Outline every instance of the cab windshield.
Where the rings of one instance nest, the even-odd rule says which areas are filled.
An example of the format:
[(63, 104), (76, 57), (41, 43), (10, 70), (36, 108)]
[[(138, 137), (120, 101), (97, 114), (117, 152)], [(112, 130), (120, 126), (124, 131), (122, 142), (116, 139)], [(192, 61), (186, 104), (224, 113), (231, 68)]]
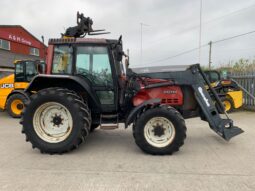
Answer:
[(208, 78), (211, 83), (212, 83), (216, 82), (220, 80), (220, 76), (218, 72), (214, 71), (205, 71), (205, 74), (207, 78)]

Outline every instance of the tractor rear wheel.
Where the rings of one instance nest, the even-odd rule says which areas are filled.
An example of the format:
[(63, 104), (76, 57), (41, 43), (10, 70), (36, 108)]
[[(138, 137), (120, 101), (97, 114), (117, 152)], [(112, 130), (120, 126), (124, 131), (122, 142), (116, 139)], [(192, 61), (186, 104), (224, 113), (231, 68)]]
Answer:
[(13, 118), (17, 118), (21, 117), (21, 113), (24, 107), (24, 103), (25, 103), (27, 99), (24, 95), (20, 94), (15, 94), (11, 95), (8, 99), (8, 100), (6, 104), (6, 109), (9, 115), (13, 117)]
[(171, 154), (174, 152), (178, 151), (180, 147), (184, 144), (184, 141), (186, 137), (186, 129), (185, 122), (183, 118), (177, 110), (169, 106), (161, 105), (161, 106), (149, 109), (144, 111), (137, 119), (134, 126), (133, 131), (134, 138), (136, 143), (144, 152), (152, 154), (159, 155)]
[(76, 93), (72, 91), (66, 89), (58, 88), (49, 88), (41, 90), (37, 93), (31, 96), (31, 100), (29, 104), (25, 107), (22, 117), (21, 123), (23, 124), (23, 128), (22, 133), (26, 134), (26, 140), (31, 142), (33, 148), (38, 148), (42, 153), (59, 154), (67, 152), (75, 149), (84, 141), (90, 130), (91, 120), (90, 112), (88, 107)]

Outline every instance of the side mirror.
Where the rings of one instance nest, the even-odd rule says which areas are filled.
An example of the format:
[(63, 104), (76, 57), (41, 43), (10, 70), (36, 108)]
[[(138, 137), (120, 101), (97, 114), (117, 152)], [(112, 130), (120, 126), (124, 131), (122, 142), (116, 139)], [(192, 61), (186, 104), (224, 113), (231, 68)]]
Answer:
[(122, 46), (121, 45), (117, 45), (116, 50), (116, 57), (117, 61), (121, 62), (122, 60), (123, 55), (124, 53), (122, 49)]
[(46, 66), (45, 68), (45, 63), (39, 63), (37, 66), (37, 70), (38, 74), (44, 74), (45, 72)]

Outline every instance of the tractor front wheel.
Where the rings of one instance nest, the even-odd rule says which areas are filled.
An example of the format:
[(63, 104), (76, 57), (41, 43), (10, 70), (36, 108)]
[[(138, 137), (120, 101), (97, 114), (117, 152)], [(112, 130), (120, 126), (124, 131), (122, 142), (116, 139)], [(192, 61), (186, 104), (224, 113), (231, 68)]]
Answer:
[(136, 144), (145, 152), (151, 154), (161, 155), (170, 154), (179, 150), (179, 149), (184, 143), (186, 136), (186, 128), (185, 123), (183, 118), (178, 111), (171, 107), (165, 105), (161, 105), (161, 106), (145, 110), (136, 120), (135, 125), (133, 129), (133, 133), (135, 140)]
[(21, 123), (23, 124), (23, 128), (22, 132), (26, 135), (26, 140), (31, 142), (33, 148), (37, 148), (43, 153), (48, 153), (52, 154), (57, 153), (59, 154), (70, 151), (77, 148), (85, 139), (88, 134), (89, 134), (91, 122), (91, 118), (89, 109), (86, 104), (82, 100), (75, 92), (66, 89), (56, 88), (49, 88), (40, 91), (37, 93), (31, 96), (31, 100), (30, 104), (25, 107), (24, 112), (22, 116)]
[(21, 117), (21, 113), (24, 107), (24, 104), (27, 99), (24, 95), (20, 94), (15, 94), (11, 95), (8, 99), (8, 100), (6, 104), (6, 109), (9, 115), (13, 117), (13, 118), (17, 118)]

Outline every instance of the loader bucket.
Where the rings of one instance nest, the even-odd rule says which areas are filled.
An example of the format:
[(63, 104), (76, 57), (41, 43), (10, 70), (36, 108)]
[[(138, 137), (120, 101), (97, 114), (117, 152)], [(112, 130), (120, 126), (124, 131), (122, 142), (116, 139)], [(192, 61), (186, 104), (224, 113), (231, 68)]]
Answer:
[(227, 141), (229, 141), (231, 138), (244, 132), (243, 130), (238, 127), (233, 125), (233, 121), (230, 119), (217, 119), (220, 121), (219, 125), (213, 124), (215, 125), (212, 125), (210, 124), (211, 129), (213, 130), (224, 139)]
[(223, 135), (222, 137), (226, 140), (229, 141), (231, 138), (244, 132), (243, 130), (238, 127), (234, 126), (230, 128), (224, 128)]

